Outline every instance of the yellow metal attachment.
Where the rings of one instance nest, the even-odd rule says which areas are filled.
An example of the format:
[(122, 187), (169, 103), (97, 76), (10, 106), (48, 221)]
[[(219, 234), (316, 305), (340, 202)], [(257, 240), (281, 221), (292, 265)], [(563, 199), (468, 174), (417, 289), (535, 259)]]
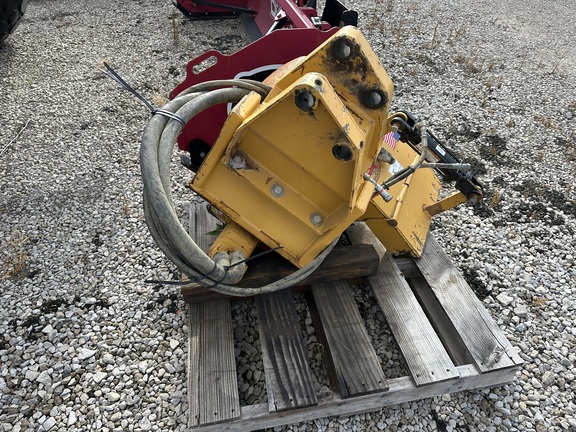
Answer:
[(454, 192), (454, 193), (435, 203), (431, 205), (426, 206), (423, 210), (427, 212), (432, 216), (433, 216), (448, 210), (468, 201), (465, 196), (460, 192)]
[(248, 232), (232, 221), (228, 221), (220, 234), (210, 247), (209, 255), (213, 257), (220, 252), (225, 252), (237, 250), (241, 251), (245, 257), (249, 257), (257, 246), (258, 240)]
[(272, 248), (279, 247), (278, 253), (299, 267), (304, 267), (356, 220), (363, 219), (391, 252), (421, 254), (433, 213), (453, 205), (455, 198), (437, 203), (441, 183), (431, 169), (418, 170), (386, 191), (380, 189), (381, 195), (375, 195), (375, 182), (381, 183), (391, 175), (419, 159), (419, 153), (410, 146), (399, 141), (393, 146), (383, 145), (383, 138), (390, 130), (388, 123), (389, 104), (393, 89), (392, 83), (367, 41), (355, 27), (345, 27), (309, 55), (283, 66), (266, 81), (274, 86), (264, 101), (255, 93), (250, 94), (234, 107), (217, 140), (192, 182), (192, 188), (233, 221), (222, 238), (218, 239), (212, 253), (236, 249), (251, 253), (257, 239)]
[[(372, 200), (366, 212), (361, 218), (381, 241), (389, 252), (397, 254), (408, 253), (418, 257), (422, 252), (429, 229), (432, 215), (424, 211), (425, 207), (435, 204), (441, 187), (439, 179), (431, 169), (421, 169), (415, 171), (411, 176), (391, 187), (389, 192), (393, 197), (392, 201), (386, 202), (379, 197)], [(395, 160), (393, 164), (379, 162), (376, 179), (382, 181), (399, 170), (410, 165), (419, 158), (419, 154), (409, 146), (399, 141), (392, 150), (389, 146), (388, 150)]]
[(239, 225), (270, 247), (283, 246), (278, 252), (299, 267), (306, 265), (365, 212), (375, 187), (361, 178), (379, 154), (393, 88), (391, 81), (365, 39), (357, 29), (348, 26), (308, 56), (292, 63), (273, 78), (276, 83), (267, 98), (261, 102), (258, 96), (250, 95), (236, 106), (216, 143), (198, 172), (191, 186)]

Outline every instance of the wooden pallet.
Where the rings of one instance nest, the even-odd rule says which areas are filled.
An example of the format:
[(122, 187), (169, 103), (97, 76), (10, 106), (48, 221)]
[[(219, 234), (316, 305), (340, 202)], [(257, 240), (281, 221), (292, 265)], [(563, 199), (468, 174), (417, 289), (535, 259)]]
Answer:
[[(393, 259), (363, 223), (357, 223), (346, 232), (353, 243), (373, 246), (379, 261), (378, 268), (366, 279), (404, 358), (408, 375), (396, 378), (387, 378), (360, 314), (347, 280), (310, 280), (309, 306), (318, 338), (324, 348), (324, 362), (330, 382), (330, 392), (319, 396), (314, 389), (311, 371), (292, 292), (286, 290), (278, 293), (255, 297), (268, 403), (240, 407), (230, 304), (231, 298), (208, 295), (198, 287), (183, 288), (189, 303), (189, 427), (194, 431), (245, 431), (301, 422), (327, 416), (346, 416), (379, 409), (384, 406), (460, 391), (500, 385), (511, 381), (522, 364), (522, 360), (433, 237), (429, 236), (423, 256), (418, 259)], [(192, 211), (191, 225), (199, 238), (211, 227), (201, 207)], [(195, 292), (203, 301), (194, 301)]]

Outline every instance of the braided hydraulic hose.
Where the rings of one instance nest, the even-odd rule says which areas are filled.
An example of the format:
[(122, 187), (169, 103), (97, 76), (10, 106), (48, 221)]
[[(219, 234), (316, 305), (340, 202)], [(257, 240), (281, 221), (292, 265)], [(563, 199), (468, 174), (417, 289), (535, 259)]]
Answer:
[(294, 285), (309, 276), (321, 263), (336, 244), (337, 239), (308, 265), (273, 283), (261, 287), (253, 288), (238, 287), (233, 285), (240, 281), (244, 273), (244, 265), (233, 265), (247, 258), (240, 254), (232, 254), (231, 262), (216, 262), (202, 251), (179, 221), (172, 200), (170, 188), (170, 163), (178, 135), (188, 121), (204, 110), (221, 103), (236, 103), (253, 90), (265, 97), (271, 88), (261, 83), (247, 80), (228, 80), (203, 83), (188, 89), (166, 105), (153, 116), (148, 123), (143, 136), (140, 153), (140, 164), (144, 187), (144, 214), (151, 234), (160, 249), (182, 272), (205, 287), (224, 294), (236, 296), (249, 296), (277, 291)]

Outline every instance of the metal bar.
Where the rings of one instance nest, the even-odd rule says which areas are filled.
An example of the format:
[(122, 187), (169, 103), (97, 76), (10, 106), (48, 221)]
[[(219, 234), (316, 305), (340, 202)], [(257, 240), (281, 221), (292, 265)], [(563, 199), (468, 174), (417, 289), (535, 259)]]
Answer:
[(194, 0), (194, 3), (202, 5), (207, 6), (228, 10), (239, 13), (252, 14), (252, 15), (256, 13), (254, 10), (237, 6), (228, 5), (211, 1), (205, 0)]
[(286, 14), (286, 15), (296, 28), (309, 28), (314, 29), (315, 27), (311, 20), (308, 18), (292, 0), (277, 0), (277, 2), (282, 9)]

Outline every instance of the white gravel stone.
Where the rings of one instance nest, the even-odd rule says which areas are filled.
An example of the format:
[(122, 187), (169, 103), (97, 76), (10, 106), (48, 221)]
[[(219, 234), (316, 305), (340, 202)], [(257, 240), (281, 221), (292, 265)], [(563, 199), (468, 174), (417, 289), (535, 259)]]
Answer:
[(526, 305), (522, 304), (518, 305), (514, 308), (514, 314), (519, 317), (522, 318), (527, 318), (528, 314), (528, 308)]
[(29, 381), (35, 381), (38, 377), (40, 374), (39, 372), (28, 369), (25, 374), (25, 378)]
[(120, 400), (121, 396), (119, 393), (115, 392), (110, 392), (108, 393), (107, 393), (106, 397), (109, 402), (116, 402)]
[(104, 353), (104, 355), (102, 357), (102, 362), (107, 365), (111, 365), (115, 364), (115, 357), (110, 353)]
[(71, 410), (73, 411), (70, 411), (69, 416), (68, 414), (67, 425), (68, 427), (72, 426), (76, 423), (77, 419), (77, 417), (75, 411)]
[(555, 374), (551, 371), (546, 371), (542, 376), (542, 377), (541, 381), (543, 385), (547, 386), (551, 385), (554, 381), (555, 377)]
[(48, 371), (47, 370), (43, 370), (45, 371), (40, 372), (36, 379), (36, 381), (45, 385), (46, 386), (47, 386), (51, 385), (52, 381), (52, 379)]
[(152, 425), (148, 417), (143, 417), (140, 421), (139, 423), (142, 430), (145, 431), (151, 430), (152, 426)]
[(100, 383), (103, 379), (107, 377), (107, 373), (99, 371), (98, 371), (94, 373), (93, 378), (94, 382), (96, 383)]
[(86, 360), (92, 357), (96, 354), (96, 351), (94, 350), (88, 349), (86, 348), (82, 348), (78, 354), (78, 359), (81, 361)]
[(510, 296), (505, 293), (500, 293), (496, 298), (503, 306), (507, 306), (511, 304), (514, 300), (514, 298)]
[(53, 327), (49, 324), (47, 326), (42, 329), (42, 332), (46, 334), (49, 334), (53, 332), (54, 331)]
[(56, 424), (57, 423), (55, 418), (51, 417), (48, 417), (42, 424), (42, 430), (44, 431), (48, 431), (52, 429)]

